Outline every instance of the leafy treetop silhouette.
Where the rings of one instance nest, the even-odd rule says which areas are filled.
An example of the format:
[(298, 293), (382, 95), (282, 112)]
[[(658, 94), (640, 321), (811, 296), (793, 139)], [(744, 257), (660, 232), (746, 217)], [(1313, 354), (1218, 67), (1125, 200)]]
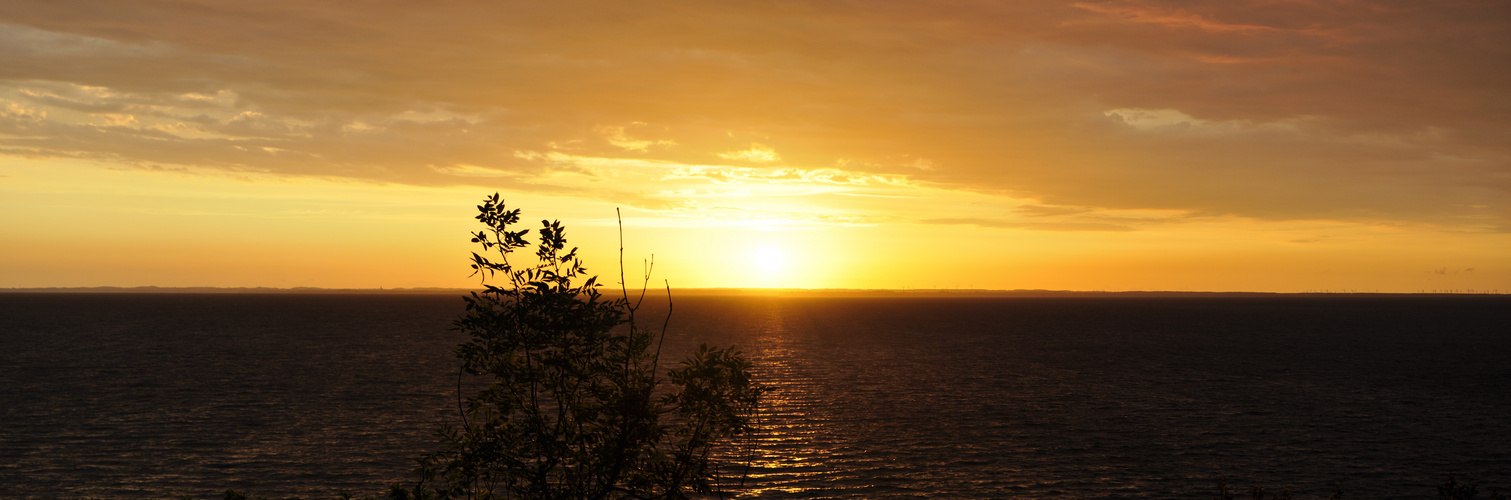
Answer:
[(481, 277), (483, 290), (467, 296), (465, 313), (454, 324), (471, 338), (457, 349), (463, 373), (493, 378), (488, 387), (458, 403), (459, 423), (442, 425), (440, 449), (419, 458), (419, 482), (401, 496), (419, 498), (456, 498), (601, 499), (605, 498), (674, 499), (722, 491), (720, 467), (738, 459), (736, 443), (753, 430), (753, 419), (763, 388), (751, 381), (750, 364), (737, 349), (702, 346), (664, 376), (659, 371), (659, 358), (666, 322), (657, 333), (638, 326), (634, 316), (645, 296), (644, 282), (633, 305), (620, 268), (621, 297), (605, 298), (596, 276), (588, 277), (575, 247), (567, 250), (565, 232), (559, 221), (542, 221), (533, 265), (515, 264), (516, 250), (530, 246), (527, 229), (515, 229), (521, 210), (507, 208), (496, 192), (477, 207), (484, 229), (471, 234), (483, 252), (471, 254), (473, 274)]

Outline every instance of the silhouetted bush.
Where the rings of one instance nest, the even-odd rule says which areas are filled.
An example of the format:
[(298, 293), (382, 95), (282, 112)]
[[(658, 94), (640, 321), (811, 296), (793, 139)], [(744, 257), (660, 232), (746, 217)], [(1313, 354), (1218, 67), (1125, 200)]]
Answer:
[(457, 350), (464, 373), (492, 378), (491, 385), (458, 404), (458, 422), (442, 426), (442, 449), (420, 457), (419, 481), (413, 488), (393, 490), (393, 498), (680, 498), (721, 489), (719, 457), (729, 456), (735, 438), (749, 431), (762, 388), (751, 382), (748, 362), (738, 350), (702, 347), (663, 376), (659, 371), (660, 346), (666, 325), (657, 333), (637, 326), (635, 314), (645, 295), (644, 283), (632, 305), (621, 268), (621, 297), (609, 299), (600, 293), (597, 277), (588, 277), (575, 248), (568, 250), (560, 221), (542, 221), (533, 265), (521, 266), (511, 261), (515, 250), (529, 246), (526, 230), (513, 230), (521, 211), (507, 209), (496, 193), (477, 207), (484, 229), (471, 235), (484, 254), (472, 253), (472, 268), (485, 288), (466, 297), (466, 312), (454, 325), (472, 337)]

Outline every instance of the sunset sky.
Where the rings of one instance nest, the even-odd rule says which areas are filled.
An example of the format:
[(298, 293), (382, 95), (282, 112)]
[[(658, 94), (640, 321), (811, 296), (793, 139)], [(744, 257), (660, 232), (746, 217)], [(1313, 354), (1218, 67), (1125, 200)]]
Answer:
[(403, 2), (8, 0), (0, 3), (0, 287), (163, 286), (466, 287), (474, 206), (496, 190), (530, 222), (560, 218), (593, 272), (617, 276), (615, 207), (621, 208), (631, 277), (653, 253), (658, 277), (678, 287), (913, 288), (1272, 291), (1346, 290), (1402, 292), (1455, 289), (1511, 291), (1511, 4), (1504, 2), (1119, 1)]

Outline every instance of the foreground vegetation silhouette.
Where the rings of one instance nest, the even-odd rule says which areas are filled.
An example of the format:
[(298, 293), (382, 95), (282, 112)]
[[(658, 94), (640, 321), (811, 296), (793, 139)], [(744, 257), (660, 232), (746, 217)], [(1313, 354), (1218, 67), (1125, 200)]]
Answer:
[(466, 298), (466, 312), (454, 324), (472, 338), (457, 350), (462, 373), (492, 378), (492, 383), (472, 397), (458, 400), (458, 422), (441, 427), (442, 448), (419, 458), (418, 481), (412, 488), (394, 487), (391, 498), (672, 499), (720, 492), (730, 478), (721, 477), (721, 460), (736, 460), (740, 455), (734, 448), (751, 430), (762, 388), (751, 380), (749, 362), (736, 350), (704, 346), (663, 375), (658, 364), (666, 321), (658, 332), (642, 328), (635, 319), (651, 272), (648, 264), (638, 297), (632, 304), (621, 261), (620, 297), (607, 299), (596, 276), (588, 277), (575, 247), (568, 250), (560, 221), (541, 221), (533, 264), (517, 265), (515, 251), (529, 246), (528, 229), (516, 230), (521, 210), (508, 209), (496, 193), (477, 207), (484, 229), (471, 234), (483, 253), (472, 253), (472, 269), (484, 287)]

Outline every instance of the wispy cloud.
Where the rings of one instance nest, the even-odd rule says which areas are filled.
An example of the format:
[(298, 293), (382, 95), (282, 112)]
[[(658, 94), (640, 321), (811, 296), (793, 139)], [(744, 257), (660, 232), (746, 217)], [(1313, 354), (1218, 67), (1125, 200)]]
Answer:
[(680, 167), (667, 174), (666, 178), (700, 178), (722, 183), (761, 182), (826, 184), (835, 185), (867, 186), (874, 185), (905, 185), (909, 183), (905, 176), (895, 176), (880, 175), (829, 168), (808, 169), (794, 168), (705, 167)]
[(899, 179), (949, 190), (1041, 200), (1044, 205), (1189, 211), (1273, 220), (1329, 219), (1489, 231), (1511, 227), (1511, 125), (1503, 91), (1511, 85), (1511, 53), (1503, 4), (1492, 1), (1390, 6), (1313, 2), (953, 2), (946, 5), (885, 0), (864, 4), (671, 3), (644, 5), (571, 1), (531, 7), (493, 2), (343, 6), (277, 0), (252, 4), (98, 3), (86, 8), (11, 1), (0, 10), (0, 153), (33, 157), (92, 158), (128, 165), (165, 165), (427, 185), (485, 184), (505, 178), (605, 197), (676, 192), (698, 182), (878, 186)]
[(1113, 20), (1134, 23), (1152, 24), (1170, 28), (1188, 28), (1217, 33), (1228, 33), (1251, 34), (1289, 31), (1294, 32), (1307, 32), (1311, 30), (1290, 29), (1254, 24), (1229, 23), (1216, 20), (1183, 9), (1138, 2), (1107, 3), (1075, 3), (1071, 6), (1104, 15)]
[(760, 163), (776, 162), (782, 158), (775, 151), (761, 144), (752, 144), (749, 149), (720, 153), (716, 155), (722, 158)]
[(1087, 222), (1032, 222), (970, 218), (941, 218), (939, 219), (926, 219), (919, 221), (926, 224), (963, 225), (971, 225), (984, 227), (1035, 230), (1062, 231), (1133, 231), (1132, 227), (1114, 224)]

